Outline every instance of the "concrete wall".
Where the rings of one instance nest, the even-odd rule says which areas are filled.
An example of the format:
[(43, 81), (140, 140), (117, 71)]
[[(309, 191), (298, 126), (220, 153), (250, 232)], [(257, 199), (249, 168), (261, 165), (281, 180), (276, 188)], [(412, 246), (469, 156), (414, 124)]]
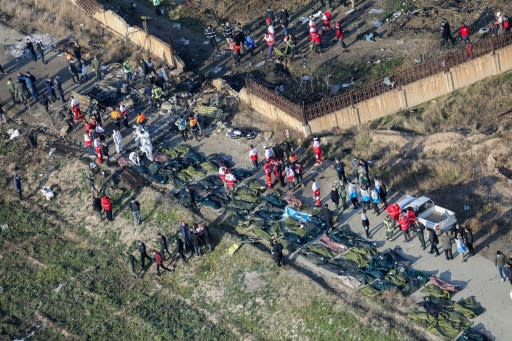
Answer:
[[(314, 133), (330, 132), (334, 129), (345, 129), (412, 107), (450, 93), (455, 90), (465, 87), (484, 79), (512, 69), (512, 45), (477, 58), (472, 59), (462, 64), (456, 66), (447, 71), (436, 74), (404, 86), (400, 89), (395, 89), (356, 104), (352, 107), (348, 107), (309, 121), (309, 128), (299, 130), (307, 134), (308, 130)], [(287, 114), (256, 96), (251, 94), (251, 103), (256, 103), (252, 107), (271, 119), (280, 121), (284, 123), (291, 122), (292, 126), (298, 125), (291, 120)]]
[(268, 118), (273, 121), (277, 122), (282, 123), (299, 132), (304, 133), (304, 135), (309, 135), (304, 132), (304, 124), (300, 121), (294, 117), (283, 110), (261, 98), (249, 92), (246, 88), (242, 88), (239, 93), (240, 100), (249, 106), (257, 112)]

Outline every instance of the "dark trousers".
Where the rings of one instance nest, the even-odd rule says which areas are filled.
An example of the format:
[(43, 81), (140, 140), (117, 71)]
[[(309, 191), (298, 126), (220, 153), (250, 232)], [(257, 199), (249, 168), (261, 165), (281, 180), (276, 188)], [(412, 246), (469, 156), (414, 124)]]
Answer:
[(22, 191), (20, 190), (18, 191), (17, 192), (19, 200), (23, 200)]
[(157, 275), (160, 275), (161, 274), (160, 269), (169, 271), (173, 271), (162, 264), (164, 263), (161, 264), (157, 264), (156, 267), (157, 265)]
[(187, 141), (188, 139), (187, 132), (184, 128), (184, 130), (180, 130), (181, 135), (184, 141)]
[(106, 217), (109, 221), (113, 221), (113, 214), (111, 210), (107, 211), (105, 211)]
[(9, 92), (10, 93), (13, 104), (14, 105), (18, 104), (17, 103), (15, 93)]
[(444, 252), (446, 259), (449, 260), (453, 259), (452, 249), (451, 248), (449, 249), (445, 249)]
[(282, 253), (280, 254), (278, 254), (274, 256), (274, 258), (278, 267), (280, 267), (285, 264), (284, 257)]
[(367, 239), (370, 239), (371, 235), (370, 237), (369, 228), (370, 230), (369, 225), (369, 221), (363, 221), (363, 223), (362, 223)]
[(474, 255), (475, 254), (474, 251), (473, 243), (468, 243), (466, 244), (471, 255)]
[(354, 208), (358, 208), (359, 207), (359, 203), (357, 198), (351, 198), (351, 201), (354, 207)]
[(170, 257), (172, 256), (168, 249), (168, 248), (161, 246), (160, 248), (160, 252), (163, 258), (166, 259), (165, 254), (166, 251), (169, 256)]
[(209, 38), (209, 41), (213, 49), (217, 49), (217, 46), (216, 37), (211, 37), (213, 38)]
[(439, 255), (440, 254), (436, 244), (431, 243), (430, 253), (432, 254), (435, 250), (436, 255)]
[(347, 182), (345, 172), (343, 171), (338, 171), (337, 174), (339, 180), (345, 182), (345, 183)]
[(406, 242), (409, 242), (410, 238), (410, 231), (408, 230), (404, 231), (403, 230), (404, 237)]
[(421, 244), (423, 251), (426, 247), (426, 245), (424, 237), (424, 233), (422, 232), (416, 232), (418, 238)]
[(142, 270), (144, 270), (145, 266), (145, 259), (148, 259), (149, 261), (149, 263), (150, 265), (153, 260), (149, 257), (147, 253), (148, 252), (145, 252), (140, 254), (141, 264)]
[(252, 162), (254, 169), (258, 169), (258, 161), (256, 160), (252, 160)]

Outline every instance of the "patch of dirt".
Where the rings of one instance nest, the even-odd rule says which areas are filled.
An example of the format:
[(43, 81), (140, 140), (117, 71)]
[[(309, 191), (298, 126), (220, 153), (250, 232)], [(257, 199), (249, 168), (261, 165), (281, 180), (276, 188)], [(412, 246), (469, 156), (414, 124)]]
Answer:
[(262, 273), (254, 272), (246, 272), (245, 275), (244, 280), (246, 291), (251, 291), (258, 290), (264, 288), (267, 284), (267, 282), (263, 277)]
[(435, 154), (443, 151), (449, 148), (456, 148), (461, 145), (464, 139), (463, 135), (456, 133), (446, 132), (439, 133), (430, 135), (422, 142), (423, 146), (423, 153), (428, 154)]

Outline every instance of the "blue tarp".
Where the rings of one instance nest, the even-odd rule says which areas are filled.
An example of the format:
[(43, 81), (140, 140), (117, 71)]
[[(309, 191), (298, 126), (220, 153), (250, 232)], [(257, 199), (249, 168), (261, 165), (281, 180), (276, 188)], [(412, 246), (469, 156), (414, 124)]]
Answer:
[(312, 215), (304, 212), (301, 212), (288, 206), (286, 206), (284, 210), (284, 215), (283, 213), (284, 218), (289, 217), (295, 220), (303, 222), (308, 222), (312, 219)]

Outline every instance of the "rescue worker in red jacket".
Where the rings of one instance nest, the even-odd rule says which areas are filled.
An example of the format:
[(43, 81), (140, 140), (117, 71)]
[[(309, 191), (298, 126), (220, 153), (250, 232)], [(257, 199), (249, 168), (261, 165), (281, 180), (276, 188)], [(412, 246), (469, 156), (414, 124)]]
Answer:
[(469, 39), (470, 33), (470, 28), (464, 23), (460, 26), (459, 31), (461, 38), (465, 43), (470, 43), (470, 37)]
[(226, 181), (225, 177), (228, 169), (222, 163), (219, 168), (218, 175), (219, 173), (219, 178), (221, 179), (224, 184), (224, 185), (226, 189)]
[(99, 165), (103, 164), (103, 154), (102, 143), (98, 136), (97, 138), (94, 139), (94, 147), (97, 155), (97, 159), (96, 160)]
[(410, 240), (410, 228), (409, 219), (407, 215), (401, 215), (401, 216), (398, 221), (400, 226), (400, 228), (404, 235), (405, 241), (405, 242), (409, 242)]
[(337, 21), (335, 25), (336, 31), (336, 39), (341, 46), (346, 50), (347, 48), (347, 46), (345, 42), (344, 43), (345, 35), (345, 34), (341, 26), (341, 22)]
[(288, 189), (291, 190), (295, 189), (295, 173), (292, 166), (290, 165), (289, 165), (285, 168), (285, 172), (288, 184)]
[(73, 120), (75, 124), (80, 120), (85, 121), (85, 117), (81, 112), (80, 108), (80, 104), (79, 100), (71, 96), (71, 110), (73, 114)]
[(113, 221), (112, 207), (112, 203), (110, 198), (108, 196), (104, 195), (102, 195), (101, 200), (101, 204), (102, 208), (105, 213), (106, 217), (109, 221)]
[(415, 229), (417, 223), (417, 219), (416, 214), (411, 206), (407, 210), (407, 216), (409, 221), (409, 225), (412, 230), (416, 230)]
[(251, 148), (249, 152), (249, 156), (253, 165), (254, 169), (257, 170), (258, 168), (258, 149), (256, 148), (252, 145), (250, 145), (250, 149)]
[(386, 211), (393, 222), (393, 224), (396, 228), (396, 225), (400, 217), (400, 207), (399, 205), (395, 203), (396, 204), (392, 204), (386, 207)]
[(313, 141), (313, 150), (315, 158), (315, 165), (319, 165), (322, 163), (323, 159), (323, 155), (321, 146), (321, 142), (319, 138), (317, 137), (315, 137)]
[(271, 189), (272, 187), (273, 182), (272, 179), (272, 165), (270, 161), (266, 161), (264, 165), (264, 170), (266, 178), (267, 185), (268, 189)]
[(330, 23), (332, 19), (332, 13), (328, 10), (322, 14), (322, 26), (323, 24), (322, 30), (322, 34), (324, 34), (330, 31), (331, 28)]
[(312, 186), (313, 198), (315, 202), (315, 206), (320, 207), (321, 207), (320, 188), (320, 186), (318, 182), (314, 179), (312, 181)]
[(229, 171), (228, 171), (225, 176), (225, 179), (227, 187), (228, 192), (231, 193), (234, 191), (234, 188), (236, 184), (238, 181), (234, 175)]
[(318, 53), (320, 52), (319, 49), (321, 43), (321, 39), (320, 35), (316, 32), (312, 32), (310, 33), (311, 49), (315, 51), (314, 52)]

